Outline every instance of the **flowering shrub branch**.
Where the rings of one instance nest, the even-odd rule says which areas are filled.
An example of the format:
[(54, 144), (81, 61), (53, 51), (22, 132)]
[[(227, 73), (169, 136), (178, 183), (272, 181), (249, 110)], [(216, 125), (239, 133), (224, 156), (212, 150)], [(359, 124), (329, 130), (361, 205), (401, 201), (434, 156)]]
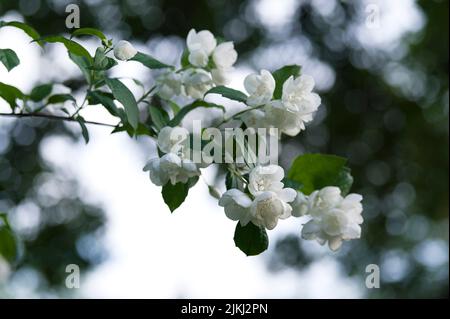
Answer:
[[(294, 216), (308, 218), (302, 229), (302, 238), (328, 244), (331, 250), (338, 250), (343, 241), (359, 238), (361, 234), (362, 213), (361, 196), (357, 194), (348, 194), (353, 181), (345, 159), (336, 156), (319, 154), (305, 154), (298, 157), (287, 172), (274, 163), (261, 160), (260, 154), (268, 148), (267, 137), (278, 143), (280, 135), (297, 136), (313, 118), (321, 103), (319, 95), (313, 92), (315, 83), (313, 77), (301, 73), (301, 66), (289, 65), (272, 72), (265, 70), (246, 76), (244, 83), (246, 93), (227, 87), (230, 72), (239, 57), (232, 42), (223, 42), (206, 30), (201, 31), (191, 30), (187, 36), (185, 49), (180, 59), (180, 67), (168, 65), (147, 54), (140, 52), (129, 42), (122, 40), (115, 43), (98, 30), (90, 28), (77, 29), (69, 38), (61, 36), (42, 37), (31, 27), (21, 22), (0, 22), (0, 27), (16, 27), (27, 33), (37, 45), (45, 46), (49, 43), (59, 43), (65, 46), (71, 61), (77, 65), (86, 82), (86, 94), (80, 105), (67, 87), (62, 90), (54, 83), (41, 84), (28, 93), (0, 81), (0, 97), (9, 104), (12, 113), (1, 113), (0, 116), (23, 117), (45, 117), (50, 119), (78, 122), (86, 143), (90, 140), (87, 124), (111, 126), (114, 133), (125, 132), (131, 137), (143, 135), (157, 140), (158, 152), (144, 166), (154, 184), (162, 187), (162, 197), (172, 212), (184, 202), (190, 189), (198, 180), (203, 169), (212, 164), (221, 165), (226, 171), (226, 192), (222, 194), (210, 185), (210, 194), (218, 199), (227, 217), (237, 222), (234, 238), (236, 246), (248, 255), (257, 255), (268, 248), (267, 230), (273, 230), (280, 221)], [(108, 77), (108, 71), (118, 63), (138, 62), (157, 73), (155, 84), (146, 90), (140, 81), (135, 81), (145, 92), (138, 100), (120, 79)], [(223, 111), (223, 118), (211, 128), (200, 130), (201, 140), (196, 146), (194, 133), (186, 130), (183, 126), (185, 115), (197, 108), (211, 108)], [(118, 120), (118, 125), (87, 121), (79, 114), (84, 108), (99, 104)], [(245, 105), (245, 109), (225, 118), (225, 106), (205, 101), (207, 94), (217, 94)], [(9, 72), (21, 63), (12, 49), (0, 49), (0, 60)], [(80, 44), (73, 39), (80, 36), (94, 36), (102, 42), (93, 56)], [(246, 137), (240, 140), (236, 135), (226, 137), (227, 129), (230, 125), (245, 131)], [(256, 146), (250, 143), (252, 137), (265, 142)], [(178, 105), (175, 100), (185, 99), (185, 105)], [(225, 139), (216, 137), (225, 131)]]

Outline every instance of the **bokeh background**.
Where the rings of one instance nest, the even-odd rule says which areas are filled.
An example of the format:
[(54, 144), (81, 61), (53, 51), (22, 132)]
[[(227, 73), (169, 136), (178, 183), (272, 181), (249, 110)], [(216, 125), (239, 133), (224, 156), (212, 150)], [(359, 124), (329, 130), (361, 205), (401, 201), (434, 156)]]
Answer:
[[(0, 266), (0, 297), (47, 297), (260, 298), (431, 298), (448, 296), (449, 178), (448, 1), (378, 0), (362, 1), (312, 0), (207, 0), (185, 1), (163, 0), (0, 0), (0, 20), (24, 20), (44, 35), (70, 32), (65, 28), (66, 5), (73, 2), (81, 7), (81, 27), (97, 27), (116, 40), (127, 39), (143, 50), (170, 64), (179, 60), (187, 33), (191, 28), (211, 30), (215, 35), (234, 41), (240, 55), (231, 86), (241, 90), (244, 75), (261, 68), (272, 70), (286, 64), (302, 64), (304, 73), (314, 75), (323, 103), (313, 123), (294, 139), (283, 139), (281, 164), (287, 168), (296, 156), (304, 152), (325, 152), (347, 157), (355, 179), (353, 190), (364, 195), (364, 222), (362, 239), (346, 243), (338, 253), (333, 253), (313, 242), (300, 240), (301, 222), (290, 218), (270, 233), (270, 250), (257, 257), (246, 258), (233, 244), (234, 223), (228, 220), (202, 183), (195, 186), (183, 206), (171, 215), (161, 199), (159, 187), (153, 186), (141, 169), (154, 150), (152, 142), (144, 138), (132, 140), (123, 134), (110, 135), (109, 129), (91, 127), (91, 143), (85, 146), (77, 126), (38, 119), (14, 120), (0, 117), (0, 211), (7, 212), (14, 228), (23, 241), (22, 257), (15, 270)], [(50, 81), (63, 82), (77, 92), (81, 77), (60, 46), (47, 47), (45, 54), (18, 30), (4, 28), (0, 30), (0, 47), (15, 49), (23, 63), (9, 74), (0, 66), (0, 80), (28, 91), (37, 84)], [(137, 64), (119, 64), (113, 72), (117, 76), (134, 76), (150, 86), (152, 73)], [(67, 264), (78, 264), (81, 269), (81, 289), (71, 290), (64, 286)], [(367, 289), (364, 283), (367, 264), (378, 264), (381, 270), (381, 289)], [(98, 108), (84, 113), (86, 119), (109, 121), (108, 116)], [(221, 178), (212, 168), (204, 176), (211, 183), (221, 183)], [(81, 42), (93, 51), (97, 42), (86, 38)], [(7, 110), (6, 104), (0, 101), (0, 110)]]

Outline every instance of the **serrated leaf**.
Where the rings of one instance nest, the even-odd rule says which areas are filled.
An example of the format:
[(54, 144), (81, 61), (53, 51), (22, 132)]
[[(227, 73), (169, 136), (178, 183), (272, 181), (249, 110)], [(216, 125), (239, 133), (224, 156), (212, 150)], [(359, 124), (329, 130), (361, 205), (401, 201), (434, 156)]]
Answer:
[(273, 72), (272, 74), (275, 80), (276, 85), (273, 97), (275, 99), (281, 99), (282, 95), (282, 88), (285, 81), (291, 76), (298, 77), (300, 74), (301, 70), (301, 66), (297, 65), (287, 65)]
[(186, 115), (186, 114), (195, 109), (200, 107), (207, 108), (218, 108), (225, 112), (225, 108), (222, 106), (217, 104), (211, 103), (206, 102), (201, 100), (198, 100), (188, 105), (183, 107), (176, 115), (167, 125), (173, 127), (179, 125), (183, 119)]
[(234, 241), (237, 247), (248, 256), (258, 255), (265, 251), (268, 247), (269, 242), (266, 230), (262, 227), (257, 226), (250, 222), (245, 226), (241, 226), (239, 221), (236, 226), (234, 237)]
[(149, 55), (141, 52), (138, 52), (134, 57), (129, 60), (132, 61), (136, 61), (141, 63), (145, 66), (151, 69), (169, 68), (173, 67), (172, 66), (165, 64), (161, 62)]
[(4, 21), (0, 21), (0, 28), (7, 26), (12, 27), (14, 27), (22, 30), (36, 42), (41, 46), (43, 46), (43, 45), (42, 41), (38, 40), (40, 39), (40, 35), (39, 34), (35, 29), (28, 25), (24, 23), (17, 21), (12, 21), (6, 22)]
[(79, 124), (80, 124), (82, 135), (84, 139), (86, 144), (88, 144), (89, 140), (89, 133), (87, 128), (85, 124), (85, 119), (81, 116), (77, 116), (76, 119)]
[(0, 49), (0, 62), (2, 62), (8, 71), (8, 72), (20, 64), (20, 60), (17, 55), (13, 50), (9, 49)]
[(336, 186), (341, 188), (342, 193), (345, 193), (349, 191), (352, 181), (349, 169), (345, 167), (347, 160), (344, 158), (332, 155), (318, 154), (305, 154), (296, 158), (289, 171), (287, 177), (290, 179), (303, 185), (299, 190), (308, 195), (314, 191), (321, 189), (327, 186)]
[(34, 87), (29, 96), (32, 101), (37, 102), (42, 100), (46, 97), (50, 95), (53, 87), (53, 84), (44, 84)]
[(230, 88), (223, 86), (216, 86), (205, 93), (205, 97), (208, 94), (219, 94), (229, 99), (245, 103), (247, 100), (247, 95), (241, 91)]
[(0, 82), (0, 98), (3, 98), (10, 106), (13, 110), (14, 110), (17, 105), (16, 100), (19, 99), (23, 99), (24, 95), (20, 90), (13, 86)]
[(135, 99), (132, 93), (120, 80), (116, 79), (106, 79), (106, 83), (111, 90), (114, 97), (117, 100), (124, 106), (125, 112), (127, 116), (127, 119), (131, 126), (135, 129), (138, 127), (139, 117), (139, 110)]

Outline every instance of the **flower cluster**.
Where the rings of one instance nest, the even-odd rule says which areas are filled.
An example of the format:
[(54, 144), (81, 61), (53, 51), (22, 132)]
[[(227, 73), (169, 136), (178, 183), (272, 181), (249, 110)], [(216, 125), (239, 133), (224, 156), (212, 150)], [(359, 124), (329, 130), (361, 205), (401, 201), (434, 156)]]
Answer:
[(262, 226), (270, 230), (275, 228), (279, 219), (285, 219), (291, 216), (292, 208), (288, 203), (293, 202), (296, 197), (296, 191), (291, 188), (284, 188), (284, 184), (281, 182), (284, 177), (284, 170), (279, 166), (273, 164), (268, 166), (256, 166), (250, 173), (248, 187), (249, 194), (245, 193), (238, 189), (233, 188), (224, 193), (219, 201), (219, 205), (224, 207), (225, 213), (227, 217), (233, 220), (239, 220), (242, 226), (244, 226), (251, 222), (258, 226)]
[[(34, 32), (25, 32), (40, 44), (59, 42), (65, 45), (71, 59), (81, 71), (89, 87), (81, 105), (70, 93), (55, 94), (55, 83), (36, 86), (29, 95), (12, 86), (0, 83), (0, 97), (11, 106), (13, 115), (31, 112), (33, 116), (46, 115), (39, 112), (50, 104), (59, 105), (71, 102), (71, 108), (60, 108), (68, 117), (56, 116), (79, 124), (83, 138), (89, 143), (89, 132), (86, 124), (104, 124), (85, 120), (80, 114), (88, 105), (101, 105), (118, 120), (112, 133), (125, 132), (131, 137), (144, 136), (157, 140), (157, 155), (150, 159), (144, 167), (154, 184), (162, 187), (162, 197), (172, 212), (186, 199), (190, 188), (199, 180), (201, 169), (213, 163), (221, 165), (227, 190), (221, 195), (217, 188), (208, 184), (209, 193), (218, 200), (228, 218), (237, 222), (234, 239), (236, 246), (248, 255), (256, 255), (268, 248), (268, 237), (266, 231), (274, 229), (282, 218), (308, 216), (309, 220), (302, 229), (302, 237), (327, 245), (336, 251), (344, 241), (361, 237), (362, 211), (362, 196), (355, 194), (346, 195), (353, 181), (345, 158), (323, 154), (304, 154), (296, 157), (287, 174), (277, 164), (280, 135), (296, 136), (312, 120), (321, 103), (319, 95), (313, 92), (315, 84), (313, 77), (301, 73), (301, 66), (290, 64), (272, 72), (265, 70), (247, 76), (244, 81), (246, 93), (226, 86), (238, 56), (233, 43), (220, 41), (211, 32), (191, 30), (187, 36), (186, 47), (180, 59), (180, 67), (166, 64), (147, 54), (139, 51), (129, 42), (123, 40), (115, 43), (98, 29), (82, 28), (74, 32), (71, 38), (82, 35), (94, 36), (102, 41), (93, 55), (79, 43), (60, 36), (49, 39)], [(137, 100), (133, 93), (119, 78), (112, 77), (109, 71), (120, 62), (129, 60), (140, 63), (150, 69), (158, 69), (154, 85), (146, 90)], [(182, 127), (188, 113), (200, 107), (218, 109), (224, 112), (215, 126), (202, 129), (193, 120), (192, 133)], [(205, 94), (217, 94), (245, 105), (243, 109), (229, 117), (225, 116), (225, 107), (205, 100)], [(5, 58), (0, 61), (10, 70), (20, 63), (12, 49), (2, 51)], [(0, 22), (0, 27), (7, 25), (28, 30), (22, 22)], [(230, 129), (234, 135), (228, 135)]]
[(307, 197), (299, 192), (295, 204), (296, 216), (310, 215), (311, 219), (304, 226), (302, 230), (302, 238), (310, 240), (315, 240), (323, 245), (328, 242), (329, 248), (334, 251), (340, 248), (343, 240), (348, 240), (360, 238), (361, 232), (360, 224), (363, 224), (362, 211), (362, 196), (358, 194), (350, 194), (345, 197), (341, 196), (341, 190), (337, 187), (329, 186), (319, 190), (315, 191)]
[(180, 127), (165, 127), (159, 132), (157, 142), (160, 152), (164, 153), (164, 155), (160, 157), (155, 157), (149, 160), (144, 168), (144, 171), (149, 171), (151, 181), (158, 186), (162, 186), (169, 182), (173, 185), (177, 183), (187, 183), (190, 178), (200, 175), (199, 165), (195, 164), (190, 158), (190, 150), (187, 146), (187, 141), (188, 135), (186, 130)]
[[(257, 163), (253, 166), (236, 162), (229, 171), (239, 181), (222, 195), (215, 193), (228, 218), (237, 222), (243, 227), (252, 224), (262, 229), (273, 230), (281, 219), (305, 216), (311, 218), (302, 228), (302, 238), (310, 240), (315, 240), (322, 244), (328, 243), (331, 250), (337, 250), (344, 240), (359, 238), (361, 234), (362, 213), (361, 196), (357, 194), (351, 194), (344, 197), (339, 187), (329, 186), (307, 195), (284, 184), (284, 170), (278, 165), (262, 165)], [(311, 122), (321, 103), (321, 97), (313, 91), (315, 83), (311, 76), (299, 73), (300, 67), (297, 72), (292, 72), (286, 76), (276, 76), (267, 70), (248, 75), (243, 82), (248, 95), (239, 93), (246, 105), (239, 117), (247, 128), (278, 128), (278, 138), (283, 134), (294, 136), (305, 129), (305, 123)], [(156, 78), (156, 92), (163, 100), (169, 100), (176, 96), (183, 96), (195, 99), (202, 99), (211, 88), (228, 84), (228, 76), (238, 58), (232, 42), (219, 43), (212, 33), (206, 30), (197, 32), (193, 29), (189, 32), (186, 42), (187, 47), (182, 58), (182, 68), (177, 71), (171, 69)], [(189, 145), (189, 133), (182, 127), (166, 127), (158, 131), (157, 142), (160, 156), (151, 159), (143, 169), (150, 172), (150, 178), (155, 185), (163, 186), (167, 184), (188, 183), (190, 179), (201, 174), (200, 169), (206, 166), (192, 160), (193, 151)], [(125, 60), (133, 58), (137, 51), (126, 41), (119, 41), (114, 52), (118, 59)]]
[(247, 104), (254, 107), (263, 106), (263, 109), (256, 109), (246, 114), (243, 119), (247, 125), (251, 125), (256, 122), (263, 127), (274, 127), (278, 128), (279, 132), (291, 136), (297, 135), (300, 131), (305, 129), (305, 123), (310, 122), (321, 103), (320, 96), (312, 91), (315, 84), (314, 79), (308, 75), (302, 75), (296, 78), (292, 75), (283, 83), (281, 99), (273, 100), (273, 96), (275, 88), (275, 81), (271, 73), (266, 70), (261, 70), (260, 74), (252, 74), (246, 77), (244, 84), (245, 88), (250, 95), (247, 100)]

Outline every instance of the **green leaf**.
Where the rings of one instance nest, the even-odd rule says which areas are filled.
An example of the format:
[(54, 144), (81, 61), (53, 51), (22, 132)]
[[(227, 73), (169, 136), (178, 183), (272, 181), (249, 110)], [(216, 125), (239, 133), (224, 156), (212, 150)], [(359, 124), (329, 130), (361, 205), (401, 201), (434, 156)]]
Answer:
[(205, 93), (205, 97), (208, 94), (219, 94), (229, 99), (245, 103), (247, 100), (247, 95), (244, 93), (240, 91), (230, 88), (223, 86), (216, 86)]
[(153, 123), (157, 130), (161, 130), (162, 128), (166, 126), (169, 121), (169, 117), (167, 113), (165, 110), (159, 107), (151, 105), (149, 108), (149, 111), (152, 123)]
[(263, 252), (268, 248), (269, 241), (265, 228), (257, 226), (250, 222), (245, 226), (241, 226), (239, 221), (236, 226), (234, 237), (234, 241), (237, 247), (248, 256), (258, 255)]
[(339, 174), (337, 178), (334, 183), (337, 186), (341, 189), (342, 196), (344, 196), (348, 194), (349, 193), (354, 180), (351, 174), (351, 169), (347, 167), (344, 167)]
[(297, 65), (287, 65), (273, 72), (272, 74), (275, 80), (276, 85), (273, 97), (275, 99), (281, 99), (282, 95), (282, 88), (285, 81), (291, 76), (298, 77), (300, 74), (301, 70), (301, 66)]
[(85, 78), (88, 83), (91, 84), (92, 82), (92, 73), (90, 69), (92, 65), (87, 58), (74, 54), (73, 54), (69, 52), (69, 57), (78, 67), (81, 71)]
[(29, 96), (32, 101), (37, 102), (42, 100), (46, 97), (49, 96), (52, 90), (53, 86), (53, 84), (43, 84), (35, 87), (31, 92)]
[(141, 52), (138, 52), (134, 57), (129, 60), (132, 61), (136, 61), (141, 63), (145, 66), (151, 69), (169, 68), (173, 67), (171, 66), (163, 63), (157, 60), (151, 56)]
[(6, 22), (4, 21), (0, 21), (0, 28), (7, 26), (12, 27), (14, 27), (22, 30), (36, 42), (41, 46), (43, 46), (42, 40), (41, 42), (40, 40), (40, 36), (38, 32), (35, 29), (28, 25), (24, 23), (17, 21), (12, 21)]
[(74, 97), (69, 94), (57, 94), (53, 95), (48, 98), (48, 104), (58, 104), (66, 102), (66, 101), (70, 101), (74, 102), (76, 101)]
[(124, 123), (127, 123), (127, 118), (125, 112), (121, 109), (117, 108), (117, 107), (114, 102), (114, 96), (110, 93), (99, 91), (91, 91), (88, 95), (88, 100), (89, 104), (93, 105), (100, 104), (104, 106), (105, 108), (111, 115), (119, 117)]
[(80, 56), (86, 58), (91, 64), (93, 61), (93, 59), (90, 54), (83, 46), (76, 42), (72, 40), (66, 38), (62, 36), (49, 36), (41, 39), (41, 40), (46, 42), (49, 43), (60, 43), (64, 45), (68, 51), (69, 53)]
[(84, 139), (86, 144), (88, 144), (89, 140), (89, 133), (87, 128), (85, 124), (85, 119), (81, 116), (78, 115), (76, 118), (77, 121), (80, 125), (82, 133), (82, 135)]
[(13, 50), (9, 49), (0, 49), (0, 62), (2, 62), (8, 71), (8, 72), (20, 64), (20, 61), (17, 55)]
[(0, 256), (4, 258), (8, 262), (12, 263), (16, 261), (18, 257), (18, 243), (17, 239), (12, 230), (7, 219), (7, 215), (0, 212)]
[(189, 189), (189, 185), (186, 183), (177, 183), (173, 185), (169, 182), (162, 187), (162, 194), (164, 201), (172, 212), (180, 206), (185, 200), (188, 194)]
[(139, 118), (139, 111), (137, 103), (132, 93), (120, 80), (116, 79), (106, 79), (106, 83), (111, 90), (114, 97), (116, 99), (124, 106), (128, 121), (135, 130), (138, 126)]
[(89, 69), (97, 71), (104, 71), (109, 69), (116, 65), (117, 65), (117, 61), (111, 58), (106, 56), (104, 48), (100, 47), (96, 49), (96, 52), (94, 58), (94, 64), (91, 68), (90, 66)]
[(23, 99), (24, 95), (20, 90), (13, 86), (0, 82), (0, 97), (4, 99), (11, 107), (14, 110), (17, 105), (16, 100), (19, 99)]
[(225, 108), (222, 106), (217, 104), (211, 103), (206, 102), (201, 100), (198, 100), (193, 102), (193, 103), (183, 107), (176, 115), (167, 125), (173, 127), (179, 125), (187, 113), (199, 107), (210, 108), (218, 108), (225, 112)]
[(72, 37), (83, 35), (90, 35), (94, 36), (98, 38), (103, 42), (107, 41), (107, 37), (104, 34), (104, 33), (97, 29), (93, 28), (81, 28), (74, 31), (71, 36)]
[(186, 48), (185, 48), (182, 54), (180, 63), (181, 63), (182, 68), (186, 68), (190, 66), (189, 58), (189, 54), (190, 54), (188, 49)]
[(300, 189), (304, 194), (308, 195), (314, 191), (327, 186), (335, 186), (340, 187), (343, 194), (346, 194), (350, 189), (353, 179), (350, 174), (350, 170), (345, 167), (347, 160), (344, 158), (332, 155), (316, 154), (306, 154), (296, 158), (289, 171), (287, 177), (292, 180), (303, 185)]

